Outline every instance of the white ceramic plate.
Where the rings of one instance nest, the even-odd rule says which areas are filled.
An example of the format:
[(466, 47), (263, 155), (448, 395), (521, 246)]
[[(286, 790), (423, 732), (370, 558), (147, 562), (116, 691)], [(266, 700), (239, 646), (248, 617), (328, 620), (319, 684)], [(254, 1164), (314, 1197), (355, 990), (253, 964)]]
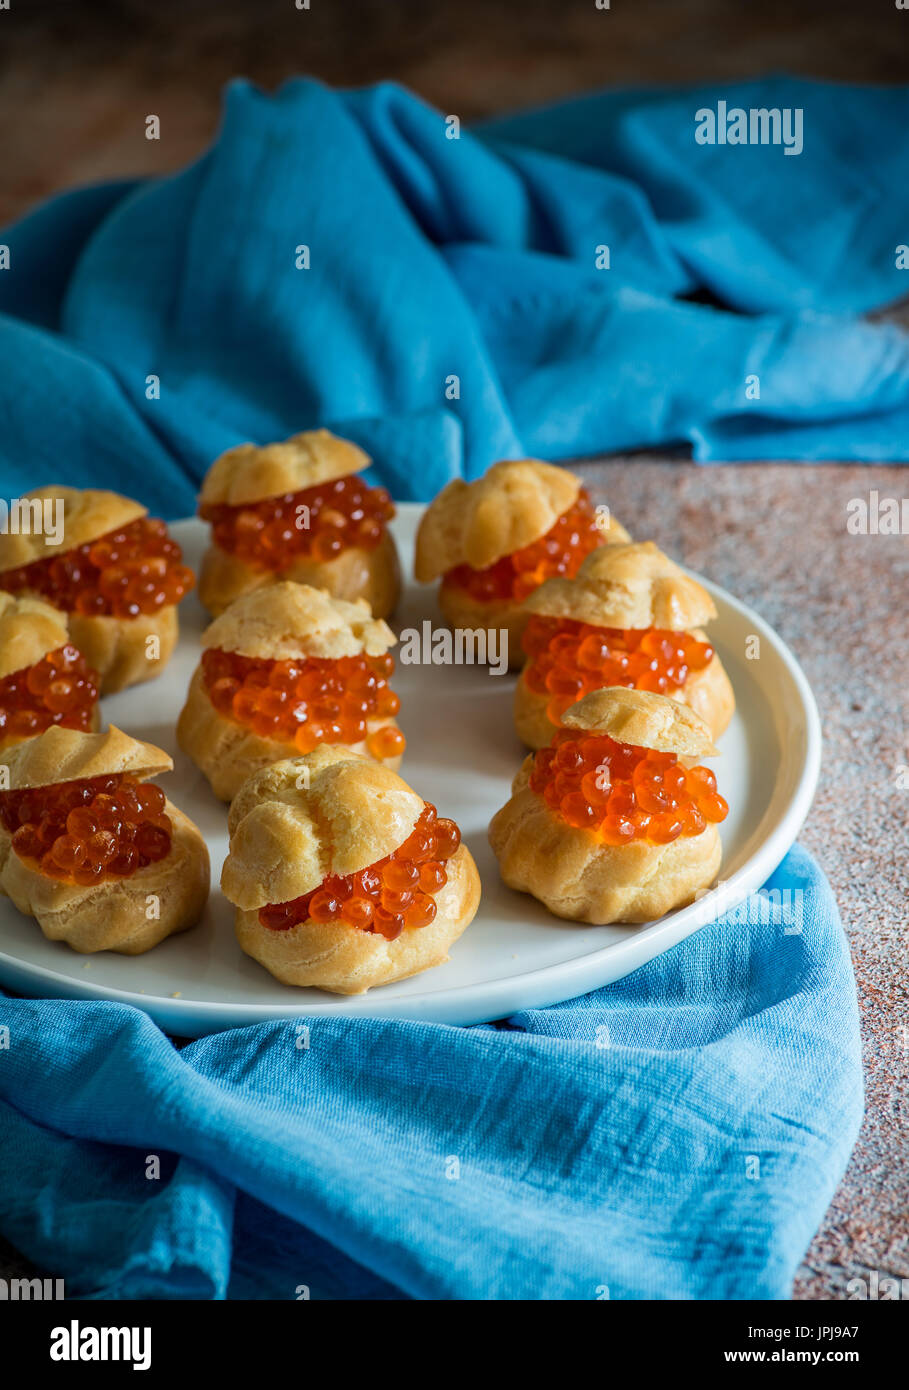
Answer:
[[(170, 798), (196, 821), (210, 846), (213, 890), (201, 925), (136, 958), (107, 953), (86, 957), (43, 937), (35, 922), (0, 899), (0, 984), (39, 997), (110, 999), (140, 1007), (169, 1032), (186, 1037), (281, 1017), (338, 1015), (409, 1018), (467, 1025), (573, 997), (616, 980), (680, 941), (715, 915), (717, 892), (644, 927), (581, 927), (558, 921), (532, 898), (503, 886), (485, 834), (489, 819), (507, 798), (512, 777), (525, 753), (511, 726), (514, 677), (492, 675), (483, 667), (398, 664), (393, 685), (402, 698), (401, 724), (409, 742), (401, 772), (417, 791), (458, 822), (479, 867), (484, 891), (477, 916), (442, 967), (354, 998), (283, 986), (239, 950), (232, 930), (232, 909), (216, 887), (227, 846), (225, 807), (214, 798), (201, 774), (177, 748), (174, 727), (195, 664), (205, 616), (194, 595), (182, 605), (180, 646), (162, 678), (104, 700), (105, 719), (169, 751), (176, 769), (163, 779)], [(723, 740), (715, 772), (731, 811), (723, 826), (722, 905), (727, 908), (763, 884), (791, 846), (810, 807), (818, 778), (821, 740), (817, 709), (806, 679), (788, 648), (756, 614), (718, 587), (708, 584), (720, 614), (709, 631), (734, 684), (739, 708)], [(410, 583), (398, 616), (398, 628), (441, 623), (432, 592)], [(172, 528), (190, 563), (197, 570), (208, 529), (193, 519)], [(393, 527), (408, 570), (420, 507), (404, 504)], [(760, 659), (746, 659), (746, 640), (760, 638)]]

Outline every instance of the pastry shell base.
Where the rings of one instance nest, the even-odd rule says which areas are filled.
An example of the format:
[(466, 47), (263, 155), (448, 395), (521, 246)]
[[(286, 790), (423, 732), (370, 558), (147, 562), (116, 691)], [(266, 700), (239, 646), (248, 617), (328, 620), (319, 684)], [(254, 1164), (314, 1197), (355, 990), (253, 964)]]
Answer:
[[(104, 696), (155, 678), (162, 672), (173, 654), (178, 640), (178, 622), (176, 605), (167, 605), (150, 614), (141, 614), (135, 619), (122, 619), (112, 616), (84, 616), (74, 612), (68, 615), (70, 639), (100, 676), (100, 694)], [(160, 653), (158, 659), (149, 659), (146, 654), (146, 644), (150, 636), (158, 639)]]
[[(0, 890), (9, 897), (20, 912), (34, 917), (46, 938), (64, 941), (77, 952), (89, 954), (104, 950), (130, 955), (142, 954), (170, 935), (189, 929), (200, 919), (209, 894), (210, 867), (207, 847), (196, 825), (168, 800), (165, 809), (172, 822), (172, 844), (167, 859), (146, 866), (127, 878), (107, 880), (98, 885), (84, 886), (62, 882), (29, 868), (12, 850), (10, 836), (0, 827)], [(151, 893), (159, 897), (160, 917), (150, 920), (146, 919), (146, 899)]]
[[(179, 717), (176, 732), (179, 746), (204, 774), (216, 796), (224, 802), (230, 802), (246, 779), (254, 773), (277, 762), (300, 755), (295, 746), (262, 737), (237, 721), (226, 719), (213, 707), (206, 690), (202, 669), (198, 666), (191, 680), (186, 702)], [(393, 716), (369, 721), (369, 732), (386, 727), (399, 727)], [(403, 756), (399, 754), (396, 758), (380, 760), (382, 765), (396, 772)], [(355, 752), (369, 756), (366, 741), (348, 746)]]
[(401, 579), (399, 558), (393, 537), (386, 527), (379, 542), (374, 548), (348, 547), (333, 560), (322, 562), (300, 558), (281, 571), (264, 570), (247, 565), (212, 543), (204, 554), (199, 577), (199, 598), (212, 617), (220, 615), (228, 605), (241, 595), (284, 580), (289, 580), (327, 590), (333, 597), (349, 601), (365, 597), (375, 618), (385, 618), (394, 611), (400, 595)]
[[(735, 701), (731, 683), (718, 655), (715, 654), (708, 666), (692, 674), (681, 689), (673, 691), (671, 698), (691, 708), (703, 718), (714, 740), (718, 739), (728, 726), (735, 708)], [(558, 727), (551, 722), (547, 713), (548, 697), (531, 690), (522, 674), (516, 685), (514, 700), (514, 718), (516, 732), (524, 744), (531, 749), (538, 750), (549, 745)], [(697, 631), (691, 634), (701, 640), (707, 640), (704, 634)]]
[(525, 659), (521, 641), (529, 616), (521, 603), (513, 599), (486, 601), (477, 600), (461, 587), (443, 580), (439, 592), (439, 606), (446, 621), (451, 629), (486, 630), (499, 630), (507, 633), (508, 669), (513, 671), (521, 669)]
[(593, 925), (649, 922), (694, 900), (699, 890), (711, 886), (721, 863), (722, 851), (718, 827), (710, 822), (699, 836), (681, 837), (664, 846), (637, 841), (621, 846), (602, 845), (590, 831), (570, 826), (557, 817), (528, 784), (532, 760), (528, 758), (515, 780), (511, 798), (490, 822), (489, 839), (507, 887), (532, 894), (557, 917)]
[(462, 844), (446, 865), (449, 880), (436, 896), (437, 914), (433, 922), (423, 928), (406, 930), (394, 941), (342, 924), (303, 922), (286, 931), (274, 931), (261, 925), (256, 910), (237, 909), (235, 921), (236, 937), (242, 949), (284, 984), (300, 987), (316, 987), (331, 993), (346, 995), (361, 994), (373, 987), (404, 979), (446, 962), (449, 948), (472, 921), (480, 900), (480, 878), (470, 851)]

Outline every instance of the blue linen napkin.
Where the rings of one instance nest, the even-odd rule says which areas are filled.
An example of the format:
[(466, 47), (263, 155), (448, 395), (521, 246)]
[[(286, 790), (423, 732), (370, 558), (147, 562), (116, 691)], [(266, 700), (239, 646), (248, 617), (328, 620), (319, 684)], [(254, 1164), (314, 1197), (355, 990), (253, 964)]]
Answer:
[[(775, 457), (895, 460), (909, 457), (909, 338), (894, 326), (867, 325), (853, 316), (906, 295), (909, 184), (903, 135), (909, 116), (908, 90), (857, 88), (779, 77), (721, 87), (602, 93), (460, 131), (412, 94), (390, 84), (343, 93), (300, 79), (269, 98), (242, 81), (228, 88), (222, 127), (212, 150), (181, 174), (66, 193), (0, 234), (10, 262), (0, 273), (0, 479), (8, 495), (61, 475), (75, 485), (113, 479), (168, 518), (194, 511), (196, 483), (219, 451), (247, 438), (262, 442), (327, 424), (370, 450), (380, 477), (401, 498), (428, 498), (454, 475), (476, 476), (496, 458), (536, 453), (557, 459), (642, 446), (690, 444), (701, 461)], [(802, 110), (803, 150), (790, 157), (781, 145), (698, 144), (695, 114), (722, 101), (733, 107)], [(601, 246), (609, 247), (609, 269), (595, 268)]]
[[(463, 1029), (415, 1022), (312, 1020), (308, 1048), (299, 1047), (299, 1024), (283, 1022), (220, 1033), (177, 1050), (142, 1012), (109, 1003), (36, 1002), (0, 996), (0, 1026), (9, 1027), (9, 1047), (0, 1052), (0, 1231), (42, 1268), (66, 1281), (67, 1295), (85, 1298), (475, 1298), (492, 1299), (786, 1298), (795, 1269), (834, 1192), (857, 1133), (862, 1106), (857, 1010), (848, 950), (828, 883), (808, 854), (796, 845), (759, 897), (612, 986), (561, 1005), (519, 1014), (502, 1024)], [(161, 1178), (146, 1177), (151, 1154), (162, 1159)]]

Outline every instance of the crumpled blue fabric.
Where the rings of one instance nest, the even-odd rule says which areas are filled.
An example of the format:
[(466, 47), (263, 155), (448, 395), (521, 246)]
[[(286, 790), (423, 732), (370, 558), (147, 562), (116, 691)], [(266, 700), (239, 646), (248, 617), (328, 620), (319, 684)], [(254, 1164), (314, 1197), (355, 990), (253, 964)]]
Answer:
[[(858, 1017), (848, 949), (828, 883), (808, 853), (795, 846), (764, 892), (620, 981), (584, 997), (475, 1028), (364, 1019), (311, 1020), (308, 1048), (297, 1023), (283, 1021), (219, 1033), (177, 1049), (142, 1012), (116, 1004), (0, 998), (0, 1027), (10, 1030), (0, 1057), (0, 1232), (78, 1298), (773, 1299), (789, 1297), (792, 1275), (835, 1190), (857, 1133), (862, 1107)], [(160, 1158), (160, 1176), (148, 1176), (153, 1156)]]
[[(856, 318), (907, 294), (909, 270), (898, 268), (909, 216), (904, 133), (909, 119), (907, 89), (858, 88), (780, 77), (710, 88), (606, 92), (460, 130), (421, 100), (391, 83), (343, 93), (300, 79), (268, 97), (243, 81), (227, 88), (222, 127), (211, 150), (172, 178), (115, 183), (63, 194), (0, 234), (10, 256), (0, 276), (0, 471), (7, 495), (56, 478), (77, 486), (113, 480), (168, 519), (194, 511), (197, 482), (218, 452), (245, 439), (265, 442), (323, 424), (361, 443), (375, 457), (375, 474), (400, 498), (426, 499), (454, 476), (477, 477), (495, 458), (537, 454), (557, 460), (640, 447), (688, 445), (702, 462), (758, 458), (897, 460), (909, 458), (909, 351), (904, 331)], [(781, 145), (701, 145), (695, 141), (695, 114), (723, 99), (729, 106), (802, 109), (804, 149), (789, 157)], [(597, 269), (598, 248), (609, 248), (609, 269)]]

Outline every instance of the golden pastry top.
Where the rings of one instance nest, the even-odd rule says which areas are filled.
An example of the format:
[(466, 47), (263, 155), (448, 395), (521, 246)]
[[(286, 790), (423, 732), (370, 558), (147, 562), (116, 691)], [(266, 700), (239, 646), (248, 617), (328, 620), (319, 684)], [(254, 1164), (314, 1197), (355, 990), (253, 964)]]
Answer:
[(248, 778), (235, 797), (229, 811), (230, 852), (223, 866), (221, 885), (226, 897), (236, 906), (249, 910), (292, 900), (313, 891), (329, 873), (344, 876), (359, 871), (391, 854), (408, 838), (424, 808), (424, 801), (390, 770), (341, 746), (320, 745), (307, 755), (275, 763)]
[(18, 597), (0, 590), (0, 679), (33, 665), (49, 653), (65, 645), (69, 641), (66, 616), (42, 600), (25, 595)]
[(199, 502), (204, 505), (224, 504), (238, 506), (301, 491), (317, 484), (362, 471), (371, 463), (370, 457), (354, 443), (339, 437), (324, 428), (296, 434), (284, 441), (258, 446), (247, 442), (223, 453), (212, 465), (203, 480)]
[(619, 687), (610, 687), (589, 693), (562, 715), (562, 723), (568, 727), (607, 735), (618, 742), (666, 752), (673, 752), (685, 757), (713, 755), (719, 753), (712, 743), (709, 727), (693, 709), (662, 694)]
[(460, 478), (449, 482), (428, 507), (420, 523), (416, 543), (415, 572), (418, 581), (427, 583), (462, 563), (480, 570), (540, 539), (576, 501), (581, 485), (577, 476), (563, 468), (533, 459), (497, 462), (483, 476), (469, 483)]
[(146, 514), (147, 509), (138, 502), (111, 491), (96, 489), (78, 489), (62, 485), (50, 485), (29, 491), (21, 501), (50, 499), (55, 508), (58, 498), (63, 504), (63, 539), (59, 545), (49, 544), (43, 530), (34, 529), (28, 534), (0, 534), (0, 573), (65, 553), (131, 523)]
[(525, 608), (530, 612), (560, 618), (568, 618), (598, 626), (622, 629), (640, 629), (652, 627), (679, 631), (699, 628), (716, 616), (716, 608), (706, 589), (687, 574), (652, 542), (600, 546), (588, 554), (573, 579), (553, 578), (546, 581), (525, 600)]
[(351, 602), (332, 597), (327, 591), (291, 581), (282, 581), (272, 585), (260, 587), (240, 596), (208, 626), (202, 637), (204, 648), (217, 648), (249, 657), (282, 660), (305, 656), (326, 659), (337, 659), (365, 652), (371, 656), (381, 655), (398, 640), (385, 621), (372, 618), (370, 606), (364, 598)]
[(108, 774), (127, 773), (141, 780), (171, 769), (173, 760), (162, 750), (153, 745), (133, 738), (114, 726), (102, 733), (87, 733), (52, 725), (40, 735), (17, 744), (0, 754), (0, 768), (8, 768), (9, 783), (3, 790), (20, 790), (25, 788), (47, 786), (66, 781), (78, 781)]

